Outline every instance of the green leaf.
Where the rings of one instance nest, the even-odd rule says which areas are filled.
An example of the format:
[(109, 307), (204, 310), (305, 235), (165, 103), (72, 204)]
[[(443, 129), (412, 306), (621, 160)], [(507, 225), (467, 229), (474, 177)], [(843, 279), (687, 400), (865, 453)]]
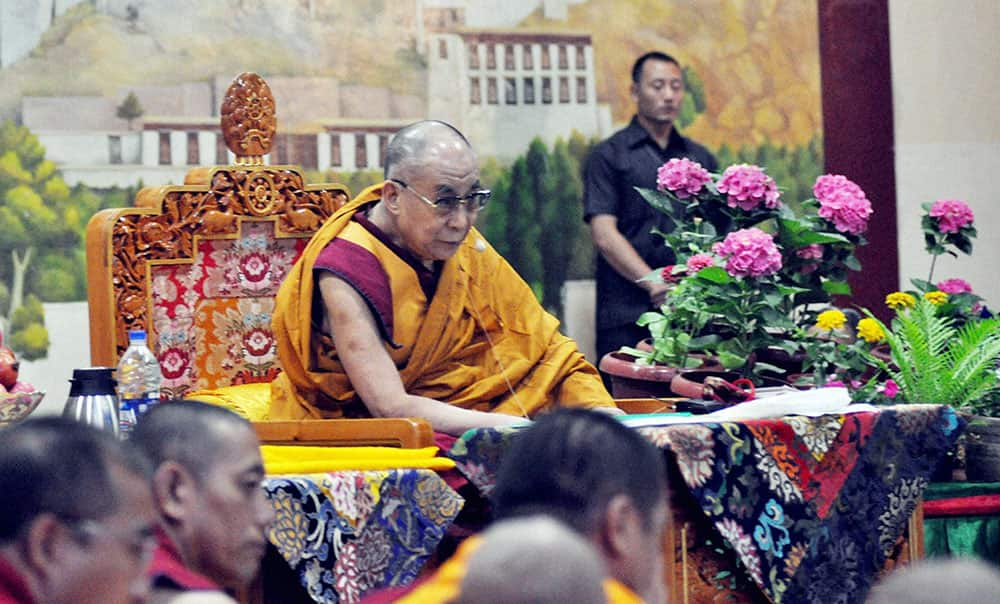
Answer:
[(729, 370), (741, 368), (746, 364), (746, 356), (732, 353), (725, 351), (719, 351), (718, 355), (720, 363), (725, 369)]
[(717, 266), (711, 266), (701, 270), (695, 275), (698, 279), (717, 284), (728, 284), (733, 282), (733, 278), (726, 272), (724, 268)]
[(850, 286), (847, 282), (827, 280), (822, 282), (823, 291), (831, 295), (851, 295), (852, 291)]
[(805, 293), (811, 291), (809, 288), (779, 284), (778, 283), (777, 288), (779, 292), (782, 296), (793, 296), (801, 293)]
[(638, 187), (633, 188), (654, 208), (672, 218), (676, 224), (675, 210), (672, 196), (668, 193), (655, 190)]
[(786, 373), (786, 370), (777, 366), (764, 362), (759, 361), (754, 363), (754, 372), (762, 370), (779, 374), (783, 374)]

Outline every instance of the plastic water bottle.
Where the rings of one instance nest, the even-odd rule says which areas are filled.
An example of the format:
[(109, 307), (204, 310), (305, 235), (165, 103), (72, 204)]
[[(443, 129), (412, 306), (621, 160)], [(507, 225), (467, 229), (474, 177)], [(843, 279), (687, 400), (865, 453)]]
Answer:
[(122, 356), (117, 367), (117, 374), (119, 406), (119, 421), (120, 435), (124, 440), (128, 437), (139, 418), (150, 406), (159, 402), (162, 373), (158, 360), (147, 346), (146, 331), (138, 330), (129, 332), (129, 346)]

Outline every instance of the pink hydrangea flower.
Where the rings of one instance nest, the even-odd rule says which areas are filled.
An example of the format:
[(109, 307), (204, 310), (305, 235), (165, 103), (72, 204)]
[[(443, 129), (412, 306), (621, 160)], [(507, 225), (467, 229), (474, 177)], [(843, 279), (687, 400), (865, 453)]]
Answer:
[(703, 253), (695, 254), (690, 257), (687, 262), (687, 270), (691, 273), (695, 273), (706, 267), (714, 266), (715, 262), (713, 257), (711, 254)]
[(674, 158), (659, 167), (657, 174), (657, 188), (662, 191), (667, 190), (673, 193), (680, 199), (685, 199), (698, 194), (711, 179), (709, 172), (698, 163), (686, 158)]
[(814, 184), (813, 192), (820, 205), (818, 212), (819, 216), (833, 223), (838, 231), (857, 235), (863, 233), (867, 229), (868, 221), (873, 212), (872, 207), (863, 190), (854, 182), (841, 175), (833, 175), (827, 174), (819, 177)]
[(974, 220), (973, 212), (965, 202), (960, 200), (951, 200), (943, 199), (935, 202), (931, 207), (929, 213), (932, 218), (936, 218), (939, 230), (943, 233), (957, 233), (964, 227), (972, 224)]
[(729, 233), (723, 241), (715, 244), (712, 250), (717, 254), (726, 258), (725, 270), (732, 276), (748, 277), (758, 277), (772, 274), (778, 271), (782, 265), (782, 260), (780, 252), (774, 242), (772, 236), (757, 228), (748, 228)]
[(774, 181), (760, 167), (746, 164), (729, 166), (724, 172), (717, 185), (718, 192), (727, 194), (727, 206), (732, 207), (739, 207), (746, 211), (750, 211), (763, 204), (765, 208), (773, 209), (778, 207), (780, 195)]
[(800, 258), (808, 260), (813, 259), (817, 260), (823, 258), (823, 247), (819, 244), (812, 244), (799, 248), (798, 248), (795, 253)]
[(963, 279), (957, 278), (942, 280), (937, 285), (938, 290), (950, 295), (952, 294), (969, 293), (973, 292), (971, 285)]

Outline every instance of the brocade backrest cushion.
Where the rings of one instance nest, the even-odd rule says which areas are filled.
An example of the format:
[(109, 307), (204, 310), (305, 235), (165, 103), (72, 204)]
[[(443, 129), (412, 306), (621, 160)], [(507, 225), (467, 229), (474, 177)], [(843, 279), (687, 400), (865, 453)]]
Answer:
[(270, 321), (277, 289), (290, 268), (305, 247), (306, 238), (275, 238), (274, 221), (258, 222), (244, 221), (241, 226), (238, 239), (204, 239), (199, 241), (193, 262), (181, 264), (161, 264), (151, 268), (153, 327), (158, 345), (157, 350), (164, 376), (163, 389), (165, 397), (181, 397), (190, 390), (256, 382), (270, 382), (280, 370)]

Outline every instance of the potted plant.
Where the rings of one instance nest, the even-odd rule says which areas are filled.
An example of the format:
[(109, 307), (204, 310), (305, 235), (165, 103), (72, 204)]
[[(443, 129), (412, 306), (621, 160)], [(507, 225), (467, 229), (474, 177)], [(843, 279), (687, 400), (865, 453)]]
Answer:
[(877, 349), (869, 349), (869, 361), (880, 373), (860, 386), (851, 394), (855, 400), (891, 400), (912, 403), (935, 403), (952, 405), (963, 414), (967, 422), (964, 453), (966, 472), (970, 480), (1000, 481), (1000, 324), (965, 280), (953, 278), (933, 283), (935, 260), (942, 254), (972, 253), (972, 240), (976, 235), (973, 212), (962, 200), (940, 200), (924, 206), (922, 222), (927, 252), (933, 257), (927, 280), (912, 279), (914, 290), (889, 293), (885, 301), (896, 314), (888, 327), (870, 315), (866, 320), (877, 326), (868, 330), (870, 342), (876, 343), (883, 335), (888, 356), (876, 356)]
[[(670, 364), (680, 371), (699, 363), (695, 352), (716, 360), (725, 368), (758, 381), (766, 374), (784, 374), (787, 370), (761, 359), (766, 352), (778, 350), (789, 356), (801, 348), (792, 338), (797, 326), (814, 322), (816, 303), (830, 302), (832, 295), (851, 293), (846, 281), (847, 272), (860, 268), (853, 250), (866, 242), (863, 236), (872, 208), (861, 188), (841, 175), (819, 176), (813, 188), (814, 197), (797, 204), (797, 210), (784, 203), (777, 186), (761, 167), (743, 164), (730, 166), (720, 174), (711, 174), (689, 159), (672, 159), (658, 169), (658, 190), (637, 189), (647, 202), (669, 217), (675, 228), (662, 235), (675, 252), (677, 264), (656, 270), (644, 279), (674, 284), (662, 306), (639, 317), (639, 324), (650, 328), (651, 344), (648, 350), (625, 349), (610, 356), (625, 354), (638, 365)], [(601, 369), (610, 370), (602, 358)]]

